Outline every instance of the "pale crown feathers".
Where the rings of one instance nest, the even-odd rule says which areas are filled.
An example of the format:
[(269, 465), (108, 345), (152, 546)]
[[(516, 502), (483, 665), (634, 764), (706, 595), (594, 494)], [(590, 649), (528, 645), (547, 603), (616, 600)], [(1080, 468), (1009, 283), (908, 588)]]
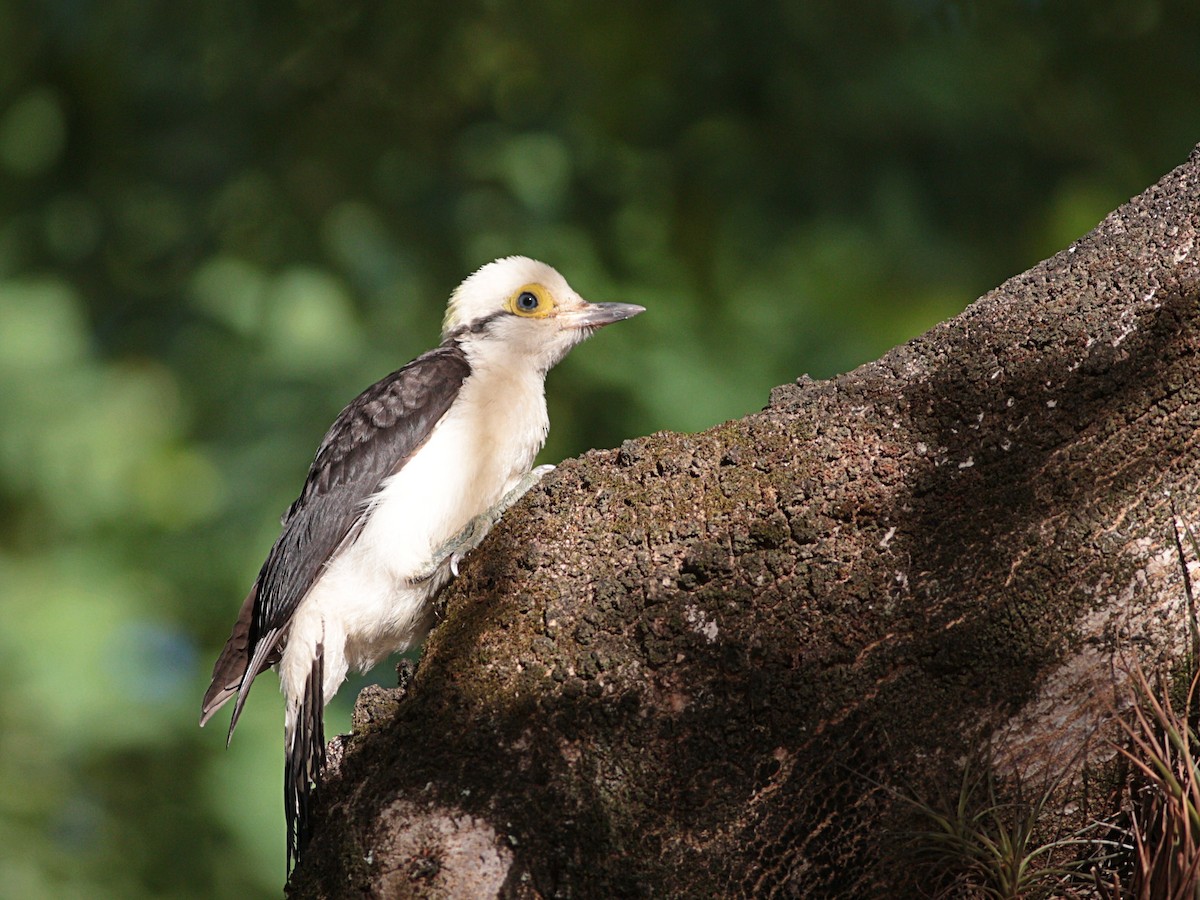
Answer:
[(511, 256), (495, 260), (481, 267), (462, 282), (454, 291), (449, 301), (443, 324), (443, 337), (462, 327), (470, 325), (504, 310), (504, 306), (520, 288), (526, 285), (540, 285), (561, 304), (578, 305), (584, 302), (571, 288), (563, 276), (551, 266), (536, 260), (521, 256)]

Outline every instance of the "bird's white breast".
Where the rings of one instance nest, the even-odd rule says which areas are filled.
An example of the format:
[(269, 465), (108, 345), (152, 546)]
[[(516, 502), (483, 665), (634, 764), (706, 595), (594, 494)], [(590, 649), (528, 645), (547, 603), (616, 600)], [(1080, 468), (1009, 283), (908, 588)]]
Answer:
[(475, 365), (453, 404), (425, 442), (371, 500), (367, 521), (357, 539), (327, 564), (327, 568), (296, 611), (279, 671), (286, 694), (297, 697), (317, 642), (325, 646), (325, 700), (331, 699), (350, 667), (366, 670), (393, 652), (403, 651), (422, 641), (431, 624), (430, 600), (449, 575), (443, 570), (430, 582), (412, 582), (433, 564), (433, 554), (477, 516), (490, 509), (529, 469), (549, 430), (541, 373), (529, 369)]

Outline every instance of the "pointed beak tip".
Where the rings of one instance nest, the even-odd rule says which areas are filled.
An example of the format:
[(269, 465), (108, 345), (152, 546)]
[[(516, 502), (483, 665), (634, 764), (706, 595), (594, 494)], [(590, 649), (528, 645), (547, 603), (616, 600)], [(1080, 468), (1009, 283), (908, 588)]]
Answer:
[(645, 312), (645, 308), (639, 305), (624, 303), (607, 302), (603, 303), (593, 303), (588, 305), (580, 321), (581, 325), (585, 327), (599, 327), (628, 319)]

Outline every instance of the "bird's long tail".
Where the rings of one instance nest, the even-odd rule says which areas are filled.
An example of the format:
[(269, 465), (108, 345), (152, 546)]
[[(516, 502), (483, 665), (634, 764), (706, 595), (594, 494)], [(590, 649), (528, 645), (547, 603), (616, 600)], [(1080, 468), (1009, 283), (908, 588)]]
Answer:
[(288, 848), (288, 870), (289, 874), (306, 848), (310, 835), (310, 806), (325, 763), (325, 745), (323, 721), (324, 697), (323, 693), (324, 665), (323, 644), (317, 643), (310, 672), (305, 681), (304, 692), (295, 708), (289, 709), (285, 740), (285, 808)]
[(200, 722), (202, 727), (227, 702), (238, 694), (244, 685), (248, 691), (250, 682), (267, 668), (278, 661), (279, 655), (277, 648), (278, 640), (274, 640), (269, 652), (261, 659), (256, 671), (249, 673), (250, 660), (261, 640), (251, 638), (255, 605), (259, 586), (257, 581), (245, 599), (231, 633), (213, 668), (212, 681), (202, 701), (202, 712)]

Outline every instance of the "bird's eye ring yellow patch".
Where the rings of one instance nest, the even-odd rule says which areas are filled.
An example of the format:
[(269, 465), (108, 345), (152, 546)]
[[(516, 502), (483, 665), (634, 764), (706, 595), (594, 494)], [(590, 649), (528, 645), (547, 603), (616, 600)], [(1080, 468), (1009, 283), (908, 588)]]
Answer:
[(554, 310), (556, 305), (549, 291), (542, 284), (527, 284), (518, 289), (509, 299), (506, 304), (506, 310), (521, 317), (534, 318), (543, 318), (549, 316)]

